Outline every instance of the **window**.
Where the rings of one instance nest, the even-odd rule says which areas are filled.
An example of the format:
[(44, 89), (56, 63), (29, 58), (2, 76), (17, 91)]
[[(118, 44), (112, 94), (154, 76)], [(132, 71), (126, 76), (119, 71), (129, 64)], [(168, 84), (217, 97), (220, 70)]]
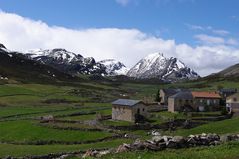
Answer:
[(145, 110), (143, 107), (142, 111), (144, 112)]
[(137, 112), (137, 114), (140, 114), (140, 109), (138, 107)]
[(214, 104), (218, 103), (217, 102), (216, 98), (214, 101)]
[(237, 100), (236, 96), (235, 98), (234, 96), (233, 101), (236, 102)]
[(211, 102), (208, 98), (207, 103), (208, 107), (209, 106)]

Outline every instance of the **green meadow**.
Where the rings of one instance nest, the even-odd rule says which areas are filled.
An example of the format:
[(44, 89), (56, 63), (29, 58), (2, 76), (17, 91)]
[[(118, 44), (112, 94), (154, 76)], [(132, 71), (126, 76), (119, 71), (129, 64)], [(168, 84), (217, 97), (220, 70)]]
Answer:
[[(147, 130), (136, 130), (132, 131), (126, 130), (118, 130), (106, 131), (106, 129), (99, 129), (99, 127), (120, 126), (131, 126), (133, 123), (121, 121), (113, 121), (109, 119), (98, 121), (98, 115), (111, 116), (111, 101), (121, 97), (120, 94), (126, 94), (133, 99), (142, 99), (146, 97), (154, 98), (158, 89), (163, 88), (188, 88), (198, 90), (216, 90), (218, 86), (222, 86), (226, 88), (234, 87), (239, 88), (238, 82), (222, 81), (211, 82), (203, 81), (193, 82), (169, 84), (122, 83), (102, 82), (77, 83), (52, 85), (42, 84), (0, 84), (0, 159), (6, 156), (21, 157), (35, 155), (45, 155), (51, 153), (56, 153), (82, 151), (90, 149), (96, 149), (115, 148), (124, 143), (131, 143), (135, 139), (128, 139), (120, 137), (113, 138), (115, 136), (126, 133), (134, 135), (142, 139), (148, 139)], [(119, 154), (112, 154), (104, 156), (103, 158), (175, 158), (179, 159), (194, 158), (198, 159), (207, 158), (238, 158), (239, 143), (234, 142), (212, 147), (205, 147), (176, 150), (167, 150), (160, 152), (131, 152)], [(207, 133), (216, 133), (220, 134), (233, 133), (239, 133), (239, 117), (215, 122), (209, 122), (191, 129), (178, 129), (172, 132), (162, 131), (161, 134), (172, 135), (181, 135), (186, 136), (190, 134)], [(187, 117), (183, 114), (175, 114), (164, 111), (165, 112), (155, 112), (151, 118), (153, 124), (162, 124), (175, 118), (184, 119)], [(41, 118), (47, 117), (52, 115), (55, 121), (42, 122)]]

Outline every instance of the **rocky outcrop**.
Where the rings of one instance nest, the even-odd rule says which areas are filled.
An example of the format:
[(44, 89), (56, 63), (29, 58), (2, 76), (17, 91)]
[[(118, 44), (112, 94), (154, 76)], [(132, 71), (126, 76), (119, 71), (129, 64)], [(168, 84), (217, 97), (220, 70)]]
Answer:
[(110, 153), (120, 153), (130, 151), (141, 151), (145, 150), (154, 151), (160, 151), (166, 149), (172, 149), (187, 148), (199, 146), (212, 146), (231, 141), (239, 141), (239, 134), (234, 135), (230, 134), (226, 135), (222, 135), (220, 136), (216, 134), (210, 134), (201, 133), (203, 134), (193, 135), (189, 135), (188, 137), (178, 136), (163, 136), (159, 135), (157, 136), (153, 136), (151, 140), (141, 140), (137, 139), (134, 143), (128, 144), (125, 143), (121, 145), (117, 148), (113, 150), (106, 151), (106, 150), (102, 151), (90, 150), (85, 153), (84, 157), (95, 157)]

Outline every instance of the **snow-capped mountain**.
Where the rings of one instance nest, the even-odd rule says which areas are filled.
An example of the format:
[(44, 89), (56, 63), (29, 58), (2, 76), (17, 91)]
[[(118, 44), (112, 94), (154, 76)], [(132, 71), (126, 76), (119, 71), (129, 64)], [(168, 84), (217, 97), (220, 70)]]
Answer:
[(10, 51), (2, 44), (0, 44), (0, 52), (6, 54), (10, 57), (17, 55), (32, 61), (36, 63), (43, 64), (49, 67), (49, 66), (61, 72), (72, 75), (84, 74), (89, 75), (96, 75), (109, 76), (124, 75), (135, 78), (144, 79), (157, 78), (161, 80), (170, 81), (185, 79), (196, 79), (200, 76), (198, 74), (188, 67), (182, 62), (176, 58), (167, 58), (162, 55), (164, 54), (157, 53), (151, 54), (139, 61), (134, 67), (129, 70), (124, 64), (116, 60), (112, 59), (103, 60), (98, 62), (92, 57), (85, 58), (81, 54), (70, 52), (64, 49), (59, 48), (50, 50), (44, 50), (40, 49), (36, 50), (31, 50), (24, 53), (14, 52)]
[(82, 55), (67, 51), (67, 50), (59, 48), (55, 49), (49, 50), (31, 50), (26, 52), (25, 55), (29, 58), (33, 60), (38, 61), (44, 64), (49, 65), (64, 72), (72, 74), (92, 74), (105, 75), (106, 73), (105, 68), (106, 70), (105, 66), (95, 61), (94, 57), (90, 57), (84, 58)]
[(27, 55), (31, 58), (35, 60), (44, 62), (44, 57), (48, 58), (52, 58), (57, 61), (60, 62), (65, 63), (69, 63), (73, 61), (74, 60), (78, 60), (84, 58), (80, 55), (78, 55), (72, 52), (70, 52), (64, 49), (58, 48), (57, 49), (47, 50), (38, 49), (36, 50), (30, 50), (26, 52), (26, 56)]
[(104, 60), (98, 62), (100, 63), (106, 67), (106, 71), (108, 75), (112, 76), (119, 75), (126, 75), (129, 69), (121, 62), (118, 61), (113, 59), (108, 59)]
[(4, 45), (0, 43), (0, 51), (8, 53), (6, 52), (10, 52), (9, 51)]
[(162, 55), (164, 54), (159, 53), (155, 53), (149, 55), (142, 59), (132, 68), (128, 71), (127, 76), (138, 78), (144, 78), (142, 79), (149, 78), (158, 78), (164, 80), (170, 80), (191, 79), (195, 79), (199, 77), (199, 75), (191, 69), (188, 67), (182, 62), (176, 58), (170, 57), (172, 58), (167, 58)]

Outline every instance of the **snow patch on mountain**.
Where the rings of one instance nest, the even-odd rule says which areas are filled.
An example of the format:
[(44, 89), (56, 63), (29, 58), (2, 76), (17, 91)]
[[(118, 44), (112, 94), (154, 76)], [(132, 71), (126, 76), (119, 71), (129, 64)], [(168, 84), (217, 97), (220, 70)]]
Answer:
[(75, 60), (82, 59), (83, 57), (81, 55), (73, 53), (61, 48), (57, 48), (55, 49), (49, 50), (51, 49), (46, 50), (40, 49), (30, 50), (25, 53), (33, 59), (37, 60), (41, 60), (42, 57), (46, 57), (53, 58), (55, 60), (61, 61), (67, 63), (69, 63)]
[(164, 80), (170, 80), (189, 79), (196, 79), (200, 76), (199, 75), (191, 69), (189, 68), (182, 62), (176, 58), (170, 57), (172, 58), (167, 58), (162, 55), (164, 54), (158, 53), (153, 53), (140, 60), (137, 64), (128, 71), (127, 75), (131, 77), (140, 78), (144, 79), (145, 78), (158, 78)]
[(29, 58), (33, 60), (38, 61), (44, 64), (49, 65), (64, 72), (72, 74), (86, 74), (88, 75), (93, 74), (97, 74), (102, 75), (100, 74), (105, 74), (105, 67), (99, 63), (97, 63), (93, 57), (88, 57), (84, 58), (82, 55), (67, 51), (67, 50), (59, 48), (55, 48), (57, 49), (48, 50), (44, 50), (40, 49), (32, 50), (25, 52), (25, 55)]
[(11, 51), (7, 49), (4, 45), (0, 43), (0, 51), (8, 53)]
[(99, 63), (100, 63), (106, 67), (106, 71), (108, 75), (112, 76), (119, 75), (126, 75), (129, 69), (121, 62), (113, 59), (107, 59), (105, 60), (99, 61)]

